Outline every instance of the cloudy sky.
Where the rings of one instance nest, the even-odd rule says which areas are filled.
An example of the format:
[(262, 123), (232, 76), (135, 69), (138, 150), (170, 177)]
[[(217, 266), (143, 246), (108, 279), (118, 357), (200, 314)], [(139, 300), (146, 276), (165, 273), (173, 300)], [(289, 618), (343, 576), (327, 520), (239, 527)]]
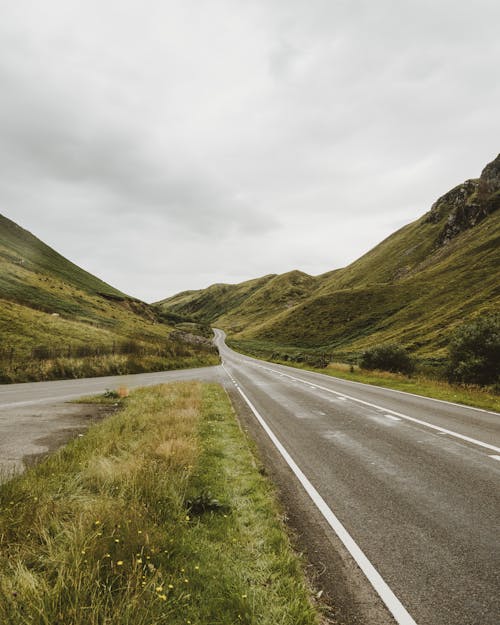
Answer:
[(151, 302), (181, 291), (299, 268), (314, 275), (348, 264), (396, 229), (423, 214), (437, 197), (466, 178), (474, 177), (500, 152), (500, 5), (497, 0), (299, 0), (0, 0), (0, 212), (23, 226), (76, 263), (128, 293)]

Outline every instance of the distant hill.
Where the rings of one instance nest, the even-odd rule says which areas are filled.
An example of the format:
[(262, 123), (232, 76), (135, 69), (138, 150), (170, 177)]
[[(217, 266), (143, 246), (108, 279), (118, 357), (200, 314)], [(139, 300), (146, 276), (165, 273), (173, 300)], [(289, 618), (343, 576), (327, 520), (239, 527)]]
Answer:
[(185, 291), (157, 303), (160, 309), (188, 316), (206, 323), (210, 323), (218, 318), (225, 312), (237, 307), (265, 285), (276, 276), (270, 275), (234, 285), (222, 284), (215, 284), (205, 289), (197, 291)]
[[(500, 263), (500, 155), (484, 168), (480, 178), (466, 181), (439, 198), (424, 216), (396, 232), (349, 266), (315, 277), (294, 271), (278, 276), (268, 276), (238, 285), (221, 285), (172, 297), (159, 303), (161, 309), (191, 314), (198, 319), (225, 329), (231, 338), (274, 349), (290, 348), (353, 354), (380, 342), (399, 342), (421, 356), (438, 356), (443, 353), (451, 332), (458, 324), (482, 312), (498, 310), (500, 303), (499, 267)], [(205, 305), (210, 293), (210, 306)]]
[[(130, 371), (131, 360), (128, 356), (134, 355), (134, 368), (166, 368), (213, 361), (213, 356), (207, 357), (208, 351), (200, 346), (180, 340), (178, 332), (171, 336), (173, 326), (163, 323), (156, 309), (119, 291), (71, 262), (28, 232), (4, 216), (0, 216), (0, 381), (50, 378)], [(53, 367), (62, 367), (62, 358), (72, 361), (72, 366), (57, 373)], [(76, 357), (87, 358), (86, 367), (76, 363)], [(97, 362), (96, 356), (109, 356), (106, 362)], [(153, 362), (152, 354), (161, 355)]]

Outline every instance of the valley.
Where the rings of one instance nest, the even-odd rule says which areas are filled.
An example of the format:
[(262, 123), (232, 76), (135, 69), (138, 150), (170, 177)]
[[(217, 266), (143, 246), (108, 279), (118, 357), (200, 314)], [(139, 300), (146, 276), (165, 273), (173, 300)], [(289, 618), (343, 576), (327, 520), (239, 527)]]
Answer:
[(461, 324), (480, 315), (492, 314), (500, 309), (500, 287), (498, 276), (500, 261), (500, 156), (486, 166), (478, 179), (466, 181), (440, 197), (422, 217), (397, 231), (351, 265), (317, 276), (310, 276), (298, 270), (279, 275), (269, 275), (238, 284), (216, 284), (199, 291), (185, 291), (157, 303), (163, 311), (188, 315), (196, 320), (222, 328), (239, 349), (265, 357), (299, 360), (309, 356), (325, 354), (332, 361), (356, 362), (362, 351), (381, 343), (399, 343), (431, 370), (442, 367), (452, 332)]

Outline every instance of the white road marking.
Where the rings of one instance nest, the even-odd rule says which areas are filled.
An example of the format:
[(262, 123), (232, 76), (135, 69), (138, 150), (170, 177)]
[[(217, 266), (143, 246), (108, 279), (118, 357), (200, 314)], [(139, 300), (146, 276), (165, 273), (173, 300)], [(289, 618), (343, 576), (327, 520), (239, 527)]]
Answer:
[(392, 420), (397, 421), (401, 421), (401, 418), (390, 414), (385, 414), (384, 416)]
[(496, 460), (500, 461), (500, 455), (490, 455), (490, 457)]
[[(500, 448), (495, 446), (439, 426), (435, 425), (423, 420), (395, 411), (391, 410), (370, 402), (348, 395), (344, 393), (340, 396), (339, 392), (320, 385), (316, 385), (317, 388), (326, 392), (334, 394), (338, 396), (338, 399), (349, 399), (358, 403), (377, 409), (381, 409), (389, 412), (393, 415), (401, 418), (435, 430), (484, 448), (500, 453)], [(288, 374), (283, 374), (293, 380), (301, 380)], [(263, 369), (274, 372), (271, 368), (262, 366)]]
[(330, 526), (340, 539), (391, 613), (399, 625), (417, 625), (414, 620), (351, 536), (289, 454), (243, 391), (239, 388), (239, 392), (281, 455), (293, 472)]
[[(386, 387), (364, 383), (352, 380), (348, 380), (334, 376), (306, 370), (310, 373), (318, 375), (327, 375), (328, 378), (338, 381), (342, 383), (348, 382), (350, 384), (366, 387), (378, 388), (378, 389), (392, 393), (396, 393), (415, 397), (419, 399), (428, 400), (433, 402), (437, 402), (461, 408), (465, 408), (498, 416), (498, 412), (476, 407), (440, 399), (428, 397), (424, 395), (420, 395), (406, 391), (393, 389)], [(246, 357), (252, 360), (251, 357)], [(248, 363), (248, 361), (241, 361)], [(287, 366), (286, 364), (281, 366)]]

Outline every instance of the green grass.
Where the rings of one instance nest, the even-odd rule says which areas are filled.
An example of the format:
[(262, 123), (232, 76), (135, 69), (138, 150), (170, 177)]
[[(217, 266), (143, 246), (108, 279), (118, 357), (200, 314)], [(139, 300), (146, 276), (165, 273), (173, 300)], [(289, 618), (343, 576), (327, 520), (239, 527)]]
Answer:
[[(446, 348), (455, 327), (483, 313), (493, 313), (500, 305), (500, 287), (498, 283), (498, 269), (500, 262), (500, 212), (498, 208), (498, 190), (480, 198), (477, 192), (478, 182), (474, 181), (459, 186), (438, 200), (431, 211), (396, 232), (349, 266), (315, 277), (296, 271), (236, 285), (216, 285), (200, 291), (186, 292), (160, 303), (164, 311), (173, 310), (178, 314), (195, 312), (198, 318), (224, 329), (231, 339), (264, 343), (280, 351), (293, 349), (343, 353), (351, 359), (366, 349), (382, 343), (400, 343), (419, 358), (438, 359), (446, 356)], [(474, 205), (477, 209), (476, 217), (461, 226), (462, 230), (443, 245), (443, 237), (453, 220), (464, 220)]]
[(293, 553), (282, 523), (272, 487), (261, 474), (248, 442), (237, 422), (225, 392), (220, 386), (184, 383), (138, 390), (125, 400), (126, 407), (32, 469), (0, 487), (0, 623), (8, 625), (102, 625), (107, 622), (134, 625), (227, 625), (240, 623), (256, 625), (312, 625), (320, 621), (311, 601), (299, 559)]
[[(113, 296), (128, 297), (121, 292), (72, 263), (24, 229), (19, 226), (4, 216), (0, 215), (0, 259), (12, 268), (26, 269), (30, 271), (38, 272), (45, 277), (49, 276), (63, 282), (73, 285), (86, 292), (103, 292)], [(0, 284), (2, 291), (8, 281), (9, 273), (2, 273)]]
[(58, 358), (42, 360), (29, 360), (17, 362), (12, 365), (6, 364), (0, 367), (0, 383), (13, 383), (94, 377), (113, 375), (124, 375), (209, 366), (214, 366), (220, 364), (220, 360), (217, 354), (212, 350), (193, 349), (190, 345), (185, 347), (182, 355), (178, 354), (169, 356), (141, 354), (137, 355), (113, 355), (93, 356), (81, 358)]
[(225, 311), (230, 310), (238, 306), (254, 293), (258, 291), (276, 276), (272, 274), (238, 284), (215, 284), (200, 291), (186, 291), (161, 301), (156, 304), (161, 310), (171, 313), (184, 315), (208, 324), (221, 316)]
[[(28, 232), (6, 218), (0, 215), (0, 370), (0, 382), (17, 382), (138, 372), (216, 364), (217, 359), (209, 346), (184, 342), (180, 336), (170, 338), (171, 331), (180, 324), (180, 330), (206, 334), (206, 329), (196, 324), (186, 324), (182, 317), (171, 323), (165, 321), (155, 308), (126, 295), (76, 266)], [(138, 348), (131, 353), (121, 349), (132, 341)], [(52, 353), (41, 361), (34, 354), (43, 351)]]
[[(444, 381), (431, 379), (417, 375), (412, 377), (381, 371), (367, 372), (355, 367), (354, 371), (350, 371), (349, 367), (340, 363), (332, 363), (325, 370), (312, 367), (303, 367), (318, 372), (344, 379), (383, 387), (470, 406), (500, 412), (500, 396), (487, 389), (471, 385), (467, 386), (452, 385)], [(294, 366), (297, 366), (291, 363), (285, 363)]]
[(261, 348), (256, 350), (249, 348), (252, 342), (232, 341), (231, 345), (244, 353), (281, 364), (315, 372), (343, 379), (387, 388), (406, 392), (414, 394), (494, 411), (500, 413), (500, 396), (489, 389), (471, 385), (453, 385), (441, 380), (431, 379), (423, 375), (414, 375), (410, 377), (400, 374), (381, 371), (364, 371), (357, 366), (343, 363), (331, 363), (326, 367), (316, 367), (306, 363), (270, 357), (269, 352)]
[[(409, 272), (397, 279), (385, 282), (377, 282), (379, 258), (392, 258), (394, 275), (398, 275), (403, 257), (403, 245), (410, 249), (415, 245), (414, 232), (426, 231), (428, 225), (422, 220), (412, 229), (393, 235), (398, 245), (389, 240), (375, 248), (373, 256), (361, 259), (348, 268), (337, 273), (335, 279), (320, 280), (316, 290), (292, 307), (283, 307), (281, 312), (263, 307), (268, 314), (257, 320), (241, 308), (227, 313), (215, 322), (233, 338), (267, 341), (284, 346), (302, 347), (328, 351), (341, 350), (354, 353), (384, 342), (401, 343), (413, 353), (423, 357), (443, 355), (453, 330), (462, 322), (482, 312), (493, 312), (500, 304), (500, 289), (498, 285), (498, 267), (500, 263), (500, 213), (492, 215), (474, 228), (464, 233), (444, 249), (437, 249)], [(350, 276), (349, 282), (342, 277), (346, 273)]]

